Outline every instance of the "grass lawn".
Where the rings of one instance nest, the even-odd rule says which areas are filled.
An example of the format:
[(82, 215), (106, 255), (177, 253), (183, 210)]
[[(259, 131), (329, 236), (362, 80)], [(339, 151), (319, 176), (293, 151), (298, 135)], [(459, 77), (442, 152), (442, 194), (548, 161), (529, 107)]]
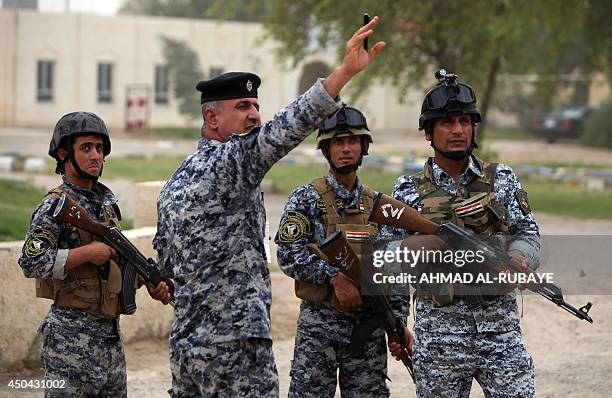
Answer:
[[(24, 239), (32, 215), (37, 206), (41, 203), (42, 199), (47, 191), (32, 187), (24, 182), (5, 179), (0, 179), (0, 207), (2, 210), (0, 213), (0, 241), (11, 241)], [(133, 228), (133, 219), (123, 219), (121, 222), (122, 229), (126, 230)]]
[(123, 158), (110, 159), (105, 163), (103, 174), (104, 179), (115, 178), (124, 178), (133, 180), (137, 182), (145, 181), (162, 180), (167, 180), (183, 161), (185, 157), (160, 157), (152, 159), (147, 159), (143, 157), (129, 157)]
[(150, 134), (166, 138), (191, 139), (195, 140), (199, 138), (200, 134), (200, 127), (155, 127), (144, 133), (145, 135)]
[(0, 241), (5, 241), (20, 240), (24, 238), (33, 212), (36, 207), (41, 201), (45, 191), (40, 189), (31, 187), (22, 182), (10, 180), (0, 179), (0, 207), (2, 210), (0, 213)]
[(554, 214), (576, 217), (603, 219), (612, 219), (612, 191), (603, 191), (599, 192), (591, 191), (587, 191), (579, 187), (568, 185), (563, 185), (550, 182), (525, 182), (523, 185), (528, 194), (531, 207), (534, 211), (544, 212)]

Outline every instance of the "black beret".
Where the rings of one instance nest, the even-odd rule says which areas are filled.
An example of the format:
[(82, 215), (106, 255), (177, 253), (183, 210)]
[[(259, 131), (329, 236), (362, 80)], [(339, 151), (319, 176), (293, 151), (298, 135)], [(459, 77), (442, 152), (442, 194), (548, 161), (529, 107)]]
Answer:
[(224, 100), (242, 98), (257, 98), (257, 90), (261, 83), (261, 79), (256, 74), (245, 72), (228, 72), (209, 80), (197, 82), (196, 89), (201, 92), (201, 103), (219, 100)]

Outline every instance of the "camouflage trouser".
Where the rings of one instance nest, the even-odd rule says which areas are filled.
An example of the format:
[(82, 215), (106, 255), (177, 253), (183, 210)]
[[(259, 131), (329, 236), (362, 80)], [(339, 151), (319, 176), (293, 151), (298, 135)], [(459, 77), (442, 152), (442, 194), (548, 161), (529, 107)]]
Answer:
[(491, 398), (526, 398), (535, 396), (533, 359), (524, 347), (520, 331), (499, 333), (447, 334), (416, 331), (414, 346), (414, 363), (417, 397), (456, 398), (469, 397), (473, 377), (480, 384), (486, 397)]
[(291, 382), (288, 397), (293, 398), (312, 397), (317, 398), (334, 397), (336, 389), (338, 368), (341, 397), (389, 397), (389, 391), (386, 385), (387, 363), (386, 344), (383, 330), (377, 330), (369, 341), (365, 344), (363, 352), (359, 357), (351, 357), (348, 353), (348, 344), (335, 341), (319, 336), (310, 336), (307, 331), (298, 329), (295, 342), (294, 355), (290, 372)]
[(193, 347), (180, 353), (171, 349), (172, 388), (169, 394), (173, 397), (252, 397), (256, 398), (279, 397), (278, 376), (272, 349), (272, 341), (268, 339), (256, 338), (250, 338), (205, 346)]
[(70, 325), (62, 326), (50, 323), (43, 323), (40, 330), (41, 334), (41, 362), (45, 372), (45, 378), (49, 380), (65, 380), (65, 388), (59, 389), (47, 389), (44, 397), (127, 397), (126, 363), (121, 338), (103, 338), (86, 333), (76, 333), (70, 330)]

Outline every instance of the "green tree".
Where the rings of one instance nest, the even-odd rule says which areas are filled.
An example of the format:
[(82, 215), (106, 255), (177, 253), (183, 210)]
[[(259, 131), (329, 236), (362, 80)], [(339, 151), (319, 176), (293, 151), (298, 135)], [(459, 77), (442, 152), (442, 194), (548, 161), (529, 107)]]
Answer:
[(195, 86), (195, 82), (199, 81), (203, 76), (197, 54), (186, 42), (177, 40), (162, 36), (161, 38), (163, 46), (162, 52), (169, 75), (170, 84), (172, 84), (174, 95), (178, 102), (178, 111), (189, 119), (195, 119), (201, 115), (201, 110)]
[[(282, 43), (277, 53), (280, 57), (292, 60), (295, 65), (310, 53), (331, 45), (342, 51), (344, 42), (354, 31), (361, 19), (362, 12), (380, 16), (382, 21), (371, 41), (383, 40), (387, 43), (386, 54), (356, 79), (357, 94), (364, 91), (375, 79), (384, 80), (394, 85), (401, 94), (414, 87), (425, 90), (421, 82), (433, 82), (432, 70), (443, 67), (460, 75), (461, 80), (470, 82), (477, 92), (479, 105), (484, 121), (480, 129), (482, 139), (488, 111), (495, 98), (495, 89), (499, 74), (516, 74), (535, 73), (542, 76), (545, 84), (538, 84), (535, 96), (549, 103), (560, 86), (546, 76), (558, 74), (561, 65), (567, 64), (568, 73), (577, 70), (587, 74), (610, 67), (610, 24), (606, 21), (612, 16), (610, 2), (605, 0), (481, 0), (459, 1), (435, 0), (273, 0), (263, 21), (269, 36)], [(215, 0), (215, 8), (224, 7), (229, 15), (234, 11), (237, 1)]]
[(582, 145), (602, 148), (607, 148), (612, 149), (612, 98), (602, 105), (601, 108), (595, 111), (591, 114), (587, 118), (583, 134), (579, 137), (579, 141)]
[[(460, 75), (460, 79), (473, 85), (478, 95), (478, 102), (484, 121), (480, 128), (480, 140), (484, 135), (488, 111), (493, 103), (515, 110), (517, 101), (522, 105), (524, 119), (528, 119), (529, 113), (544, 111), (555, 105), (555, 94), (567, 84), (554, 77), (559, 74), (580, 73), (588, 78), (576, 84), (573, 101), (584, 101), (588, 88), (589, 76), (597, 72), (607, 73), (612, 84), (612, 23), (612, 3), (608, 0), (465, 0), (461, 1), (433, 0), (257, 0), (246, 2), (239, 0), (126, 0), (121, 12), (181, 17), (259, 21), (264, 23), (268, 35), (279, 42), (278, 56), (297, 65), (307, 54), (331, 47), (343, 51), (344, 42), (360, 23), (362, 11), (381, 16), (381, 23), (371, 41), (382, 40), (387, 42), (385, 53), (369, 69), (354, 80), (357, 96), (376, 80), (388, 81), (404, 94), (408, 88), (425, 89), (433, 84), (433, 70), (443, 67)], [(499, 74), (529, 74), (538, 74), (540, 78), (533, 93), (512, 99), (495, 97)]]
[(493, 98), (497, 76), (501, 73), (527, 73), (537, 61), (541, 68), (538, 73), (553, 73), (560, 49), (556, 46), (576, 32), (578, 20), (572, 18), (575, 13), (572, 2), (517, 0), (476, 0), (468, 1), (424, 0), (401, 0), (331, 1), (307, 0), (296, 2), (289, 0), (276, 0), (264, 20), (267, 30), (272, 37), (282, 43), (279, 55), (289, 57), (296, 62), (302, 59), (312, 47), (308, 44), (313, 38), (312, 32), (318, 32), (314, 38), (322, 46), (335, 41), (340, 51), (343, 47), (340, 43), (350, 36), (359, 22), (361, 11), (382, 17), (372, 41), (383, 40), (388, 44), (385, 53), (356, 81), (363, 91), (375, 78), (391, 82), (402, 93), (413, 86), (424, 90), (420, 82), (433, 82), (432, 70), (442, 67), (459, 74), (461, 79), (473, 85), (478, 94), (479, 106), (485, 120)]

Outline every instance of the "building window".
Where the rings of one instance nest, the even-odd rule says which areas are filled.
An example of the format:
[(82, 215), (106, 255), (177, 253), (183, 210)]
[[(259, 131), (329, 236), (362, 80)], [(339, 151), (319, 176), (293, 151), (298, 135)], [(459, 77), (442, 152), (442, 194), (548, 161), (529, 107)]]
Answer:
[(223, 68), (219, 67), (211, 67), (209, 70), (209, 79), (219, 76), (224, 72)]
[(155, 96), (155, 104), (168, 104), (168, 75), (167, 68), (162, 65), (155, 65), (155, 80), (154, 84)]
[(98, 65), (97, 94), (98, 102), (103, 103), (112, 103), (112, 70), (113, 65), (109, 63), (99, 63)]
[(51, 102), (53, 99), (53, 83), (54, 61), (47, 61), (39, 60), (37, 63), (37, 98), (38, 102)]

